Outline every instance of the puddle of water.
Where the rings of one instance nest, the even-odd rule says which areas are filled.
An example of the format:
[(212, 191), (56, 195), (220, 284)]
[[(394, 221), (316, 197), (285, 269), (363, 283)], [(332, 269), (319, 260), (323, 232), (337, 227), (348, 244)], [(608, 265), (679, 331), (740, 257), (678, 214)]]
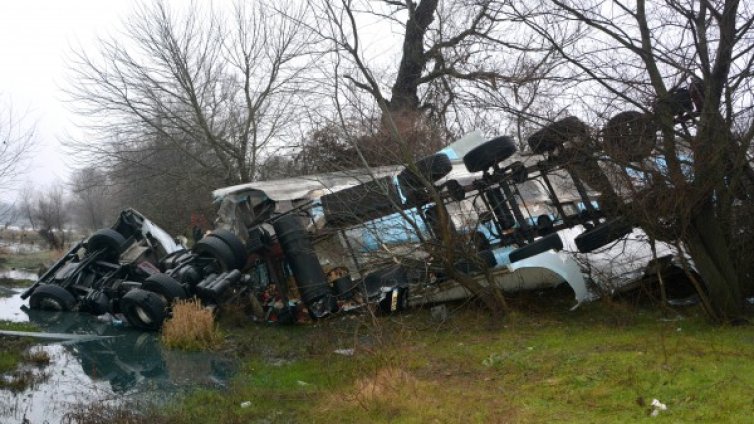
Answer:
[[(116, 336), (82, 342), (40, 345), (52, 358), (51, 364), (46, 368), (49, 378), (33, 387), (18, 393), (0, 389), (0, 422), (7, 424), (29, 422), (56, 422), (77, 403), (139, 401), (151, 403), (169, 401), (171, 397), (197, 387), (224, 388), (235, 370), (235, 363), (226, 356), (205, 352), (182, 352), (163, 350), (156, 333), (147, 333), (101, 321), (95, 317), (84, 313), (36, 311), (20, 311), (20, 302), (14, 301), (24, 320), (33, 322), (46, 332), (108, 336)], [(19, 298), (15, 295), (0, 301), (0, 320), (8, 313), (8, 299)], [(20, 321), (17, 314), (9, 314)]]
[(26, 322), (30, 320), (27, 315), (21, 308), (28, 303), (21, 299), (20, 294), (26, 289), (20, 288), (7, 288), (0, 286), (0, 320), (19, 322)]

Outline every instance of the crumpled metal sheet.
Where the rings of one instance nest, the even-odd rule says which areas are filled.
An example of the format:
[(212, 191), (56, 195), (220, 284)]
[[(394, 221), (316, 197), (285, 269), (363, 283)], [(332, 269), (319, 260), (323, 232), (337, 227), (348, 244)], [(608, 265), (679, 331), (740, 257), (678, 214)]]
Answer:
[(219, 202), (228, 195), (245, 193), (250, 194), (255, 191), (264, 193), (266, 197), (274, 201), (290, 201), (303, 199), (314, 200), (325, 194), (335, 192), (367, 182), (380, 177), (395, 175), (402, 170), (403, 166), (383, 166), (366, 169), (359, 169), (303, 176), (274, 180), (252, 182), (218, 189), (212, 192), (215, 202)]

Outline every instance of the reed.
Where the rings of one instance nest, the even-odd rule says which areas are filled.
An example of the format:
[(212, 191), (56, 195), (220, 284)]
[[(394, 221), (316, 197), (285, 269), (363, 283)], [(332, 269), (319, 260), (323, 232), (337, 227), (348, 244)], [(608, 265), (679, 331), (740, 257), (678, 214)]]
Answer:
[(208, 350), (213, 349), (220, 345), (223, 338), (215, 322), (213, 312), (203, 307), (198, 298), (177, 301), (172, 308), (172, 317), (164, 323), (161, 338), (164, 345), (171, 349), (194, 350)]

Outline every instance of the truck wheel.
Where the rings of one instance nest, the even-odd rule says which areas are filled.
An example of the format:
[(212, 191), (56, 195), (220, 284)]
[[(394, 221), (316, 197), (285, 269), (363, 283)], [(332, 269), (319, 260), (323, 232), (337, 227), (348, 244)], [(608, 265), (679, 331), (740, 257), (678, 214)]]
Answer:
[(120, 308), (121, 312), (129, 323), (136, 328), (148, 330), (158, 330), (162, 325), (166, 317), (167, 304), (158, 294), (148, 291), (140, 289), (132, 289), (123, 296), (120, 301)]
[(222, 240), (226, 244), (227, 244), (234, 256), (239, 269), (242, 269), (246, 264), (248, 257), (244, 244), (233, 232), (223, 229), (214, 229), (208, 236)]
[(557, 233), (553, 233), (539, 239), (534, 242), (514, 250), (510, 252), (509, 257), (510, 262), (513, 263), (536, 255), (551, 250), (561, 250), (563, 247), (562, 241)]
[(112, 229), (100, 229), (91, 235), (87, 241), (87, 253), (92, 253), (96, 251), (104, 249), (105, 251), (105, 259), (112, 260), (117, 259), (123, 251), (126, 240), (120, 233)]
[(501, 136), (492, 139), (476, 147), (464, 155), (463, 160), (466, 167), (469, 172), (477, 172), (485, 170), (500, 162), (512, 156), (518, 150), (513, 140), (507, 136)]
[(603, 147), (606, 153), (618, 160), (624, 160), (632, 162), (640, 161), (650, 155), (655, 146), (656, 140), (656, 127), (652, 121), (651, 117), (646, 114), (636, 111), (627, 111), (616, 114), (606, 124), (603, 130)]
[(416, 191), (422, 192), (426, 187), (422, 181), (425, 180), (432, 183), (442, 178), (450, 173), (452, 169), (452, 165), (447, 155), (442, 153), (438, 153), (421, 159), (413, 164), (417, 171), (407, 168), (398, 174), (397, 178), (405, 197), (412, 197)]
[(68, 311), (72, 310), (76, 303), (75, 297), (65, 289), (59, 286), (51, 285), (39, 285), (31, 295), (29, 302), (30, 308), (42, 310), (61, 311)]
[(193, 252), (200, 256), (209, 257), (215, 259), (220, 267), (220, 271), (223, 272), (238, 268), (237, 263), (237, 259), (228, 245), (220, 239), (215, 237), (205, 237), (194, 245)]
[(595, 250), (632, 232), (632, 227), (620, 218), (616, 219), (602, 223), (596, 227), (577, 236), (574, 240), (579, 251), (583, 253), (587, 253)]
[(180, 283), (168, 275), (164, 274), (153, 274), (146, 279), (142, 285), (142, 289), (151, 292), (153, 292), (161, 296), (167, 304), (172, 304), (175, 300), (184, 299), (188, 297), (185, 289)]
[(571, 141), (576, 138), (581, 138), (585, 139), (589, 137), (589, 127), (575, 116), (570, 116), (551, 123), (545, 126), (530, 136), (527, 141), (531, 149), (534, 153), (541, 154), (551, 152), (563, 147), (566, 142)]

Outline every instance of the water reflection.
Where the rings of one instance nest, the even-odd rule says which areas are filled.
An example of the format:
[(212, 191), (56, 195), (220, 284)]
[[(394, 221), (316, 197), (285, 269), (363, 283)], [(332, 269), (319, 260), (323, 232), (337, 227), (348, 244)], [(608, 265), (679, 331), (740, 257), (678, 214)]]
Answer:
[(127, 399), (131, 401), (164, 402), (176, 394), (196, 387), (224, 388), (235, 368), (233, 361), (225, 356), (203, 352), (192, 353), (163, 350), (156, 334), (142, 332), (110, 322), (104, 322), (88, 314), (26, 310), (24, 314), (44, 332), (96, 335), (111, 337), (79, 342), (70, 342), (44, 346), (53, 359), (47, 370), (50, 374), (50, 378), (36, 387), (17, 394), (0, 390), (0, 422), (23, 422), (24, 415), (32, 422), (57, 422), (64, 412), (70, 408), (73, 402), (95, 402)]
[(19, 297), (24, 289), (22, 288), (9, 288), (0, 286), (0, 320), (18, 322), (25, 322), (29, 320), (27, 314), (22, 311), (22, 307), (27, 303)]
[(63, 344), (79, 361), (84, 372), (93, 380), (108, 381), (114, 393), (130, 392), (142, 388), (171, 390), (178, 386), (193, 386), (198, 385), (223, 386), (227, 381), (233, 367), (228, 359), (215, 354), (204, 352), (179, 352), (163, 350), (155, 333), (148, 333), (108, 322), (104, 322), (87, 314), (64, 312), (51, 313), (47, 311), (27, 310), (29, 320), (48, 332), (95, 335), (112, 337), (68, 344)]

